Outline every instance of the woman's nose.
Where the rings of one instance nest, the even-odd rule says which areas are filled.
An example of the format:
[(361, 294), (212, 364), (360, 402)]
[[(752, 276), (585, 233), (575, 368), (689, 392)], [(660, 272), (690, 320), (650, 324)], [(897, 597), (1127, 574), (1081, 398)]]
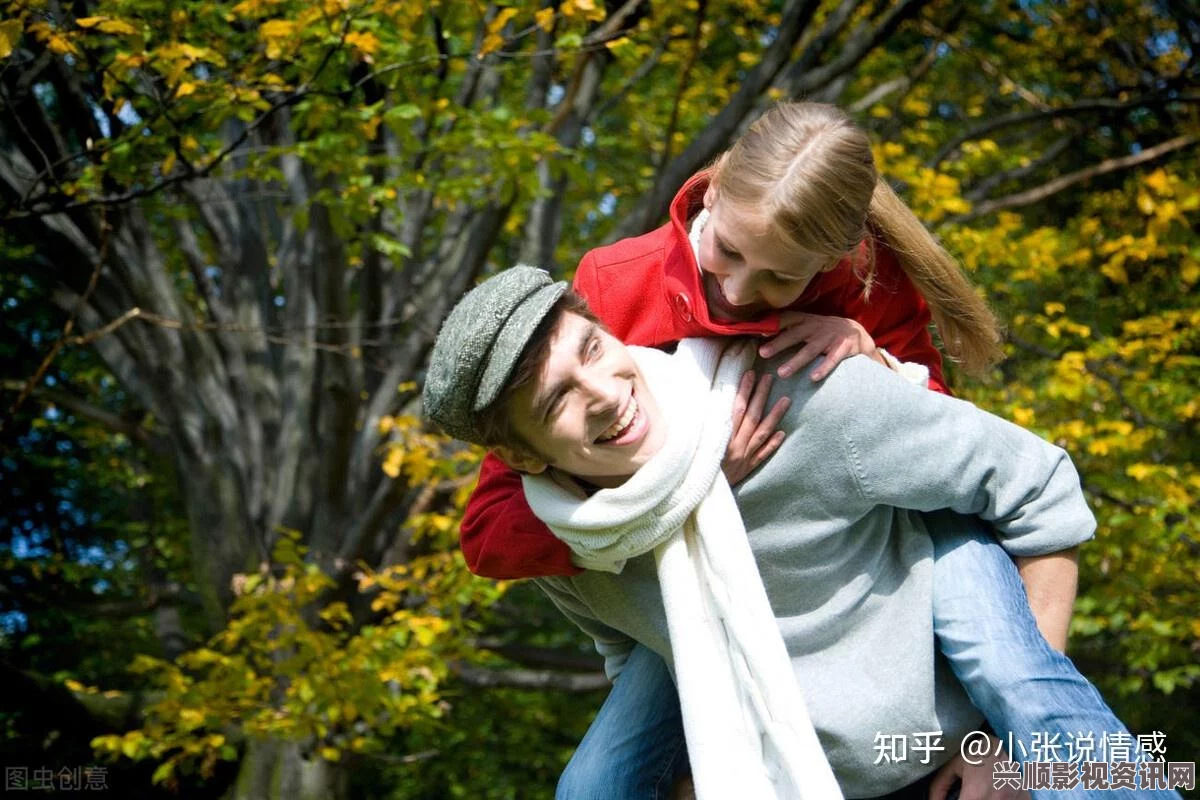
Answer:
[(724, 278), (721, 284), (722, 293), (729, 302), (735, 305), (747, 305), (753, 299), (748, 280), (736, 273)]

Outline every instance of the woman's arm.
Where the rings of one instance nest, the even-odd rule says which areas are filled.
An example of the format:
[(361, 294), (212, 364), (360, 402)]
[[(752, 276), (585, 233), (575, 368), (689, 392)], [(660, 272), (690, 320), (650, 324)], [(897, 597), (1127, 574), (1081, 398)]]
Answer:
[(501, 579), (575, 575), (583, 571), (572, 564), (570, 551), (533, 513), (525, 499), (520, 476), (489, 453), (481, 465), (479, 482), (467, 503), (460, 529), (460, 545), (469, 569), (475, 574), (485, 577)]

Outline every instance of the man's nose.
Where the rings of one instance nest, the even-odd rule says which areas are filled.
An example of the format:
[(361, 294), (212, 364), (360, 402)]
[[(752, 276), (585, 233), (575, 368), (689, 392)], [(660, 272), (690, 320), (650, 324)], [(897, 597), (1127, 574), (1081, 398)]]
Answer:
[(601, 413), (611, 412), (613, 408), (619, 404), (621, 396), (621, 388), (619, 382), (610, 376), (604, 375), (588, 374), (581, 377), (579, 381), (581, 389), (585, 392), (592, 410)]

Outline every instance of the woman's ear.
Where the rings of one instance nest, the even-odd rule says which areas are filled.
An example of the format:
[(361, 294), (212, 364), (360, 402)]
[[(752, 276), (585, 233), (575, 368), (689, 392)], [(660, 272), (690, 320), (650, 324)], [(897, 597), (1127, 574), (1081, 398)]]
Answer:
[(705, 192), (703, 198), (703, 207), (707, 210), (711, 211), (714, 200), (715, 202), (716, 192), (715, 186), (710, 181), (710, 183)]
[(490, 449), (504, 464), (517, 471), (532, 474), (537, 474), (545, 471), (549, 465), (545, 462), (520, 450), (504, 446), (497, 446)]

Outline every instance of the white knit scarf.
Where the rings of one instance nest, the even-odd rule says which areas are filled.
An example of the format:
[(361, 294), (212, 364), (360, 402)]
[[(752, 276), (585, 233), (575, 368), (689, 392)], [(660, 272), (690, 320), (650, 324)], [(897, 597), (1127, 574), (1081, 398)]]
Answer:
[(575, 552), (577, 564), (620, 573), (626, 560), (654, 549), (667, 620), (693, 778), (699, 800), (727, 800), (731, 798), (841, 798), (840, 791), (817, 738), (759, 575), (739, 511), (720, 467), (731, 432), (732, 408), (740, 376), (753, 360), (752, 344), (696, 339), (681, 342), (674, 356), (643, 348), (630, 348), (668, 427), (665, 446), (622, 486), (586, 496), (574, 483), (545, 475), (524, 477), (525, 494), (533, 510)]

